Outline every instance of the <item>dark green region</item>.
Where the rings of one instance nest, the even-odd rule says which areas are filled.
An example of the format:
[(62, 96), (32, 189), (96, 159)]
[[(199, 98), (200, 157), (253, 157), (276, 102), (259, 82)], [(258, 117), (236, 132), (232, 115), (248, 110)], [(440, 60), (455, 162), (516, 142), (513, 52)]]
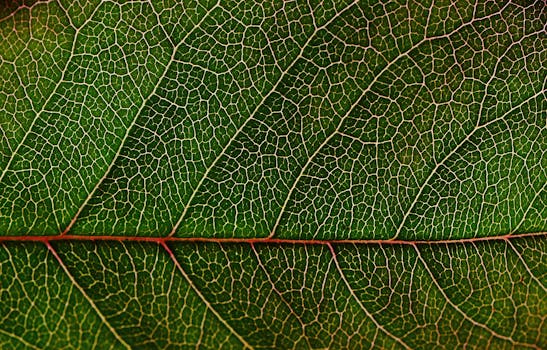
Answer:
[[(21, 6), (28, 5), (29, 1), (19, 0), (0, 0), (0, 20), (5, 18), (6, 17), (11, 15), (18, 10)], [(32, 1), (32, 3), (34, 2), (36, 1)]]

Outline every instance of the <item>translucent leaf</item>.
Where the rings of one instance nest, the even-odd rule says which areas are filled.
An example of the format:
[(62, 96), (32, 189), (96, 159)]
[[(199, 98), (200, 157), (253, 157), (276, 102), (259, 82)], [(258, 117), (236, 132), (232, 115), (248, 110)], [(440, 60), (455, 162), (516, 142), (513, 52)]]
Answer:
[(265, 348), (288, 349), (425, 348), (546, 348), (547, 130), (547, 11), (540, 1), (355, 1), (194, 2), (190, 1), (24, 1), (0, 3), (0, 348)]

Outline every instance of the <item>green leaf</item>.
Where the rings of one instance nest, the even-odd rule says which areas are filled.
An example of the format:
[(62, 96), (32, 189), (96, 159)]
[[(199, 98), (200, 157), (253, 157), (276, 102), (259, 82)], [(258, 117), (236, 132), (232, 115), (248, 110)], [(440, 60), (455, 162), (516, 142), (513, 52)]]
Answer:
[(547, 348), (547, 45), (545, 4), (538, 1), (445, 1), (199, 2), (169, 0), (148, 2), (38, 1), (0, 2), (0, 348), (115, 348), (216, 348), (316, 349)]

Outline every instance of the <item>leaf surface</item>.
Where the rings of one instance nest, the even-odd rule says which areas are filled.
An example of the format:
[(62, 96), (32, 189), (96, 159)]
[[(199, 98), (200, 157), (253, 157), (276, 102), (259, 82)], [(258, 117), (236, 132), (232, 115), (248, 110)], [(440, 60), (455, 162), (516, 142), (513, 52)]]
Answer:
[(11, 3), (0, 8), (0, 298), (0, 347), (5, 348), (268, 348), (290, 349), (387, 348), (547, 348), (546, 260), (547, 202), (547, 12), (540, 1), (329, 2), (158, 2), (62, 1)]

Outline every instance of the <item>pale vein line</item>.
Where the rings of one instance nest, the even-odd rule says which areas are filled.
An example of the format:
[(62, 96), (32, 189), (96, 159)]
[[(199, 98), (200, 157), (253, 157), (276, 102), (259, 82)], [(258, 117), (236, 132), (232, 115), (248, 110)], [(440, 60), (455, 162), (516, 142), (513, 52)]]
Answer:
[[(480, 262), (480, 268), (484, 274), (483, 276), (477, 276), (474, 278), (482, 280), (485, 282), (491, 298), (493, 302), (491, 304), (492, 308), (494, 306), (493, 303), (496, 299), (494, 291), (492, 287), (492, 283), (490, 280), (488, 272), (489, 272), (488, 268), (485, 264), (485, 262), (481, 254), (481, 251), (477, 245), (472, 243), (470, 249), (474, 251), (479, 258)], [(471, 280), (471, 275), (470, 277), (472, 271), (469, 265), (469, 260), (468, 265), (466, 270), (467, 274), (465, 277), (467, 280)], [(463, 303), (468, 302), (473, 297), (472, 293), (469, 293), (462, 302)], [(487, 323), (491, 321), (494, 316), (494, 312), (493, 311), (483, 323)], [(466, 255), (468, 254), (467, 246), (464, 246), (463, 249)], [(473, 252), (471, 252), (471, 256), (474, 256)]]
[[(534, 32), (523, 36), (509, 45), (503, 53), (503, 54), (498, 57), (495, 65), (492, 71), (493, 72), (488, 80), (485, 85), (484, 93), (479, 104), (479, 110), (477, 113), (477, 118), (476, 127), (478, 127), (481, 118), (485, 103), (486, 97), (489, 96), (488, 91), (490, 85), (499, 72), (498, 73), (499, 66), (502, 61), (513, 48), (514, 46), (521, 45), (524, 40), (539, 34), (539, 32)], [(477, 222), (481, 223), (483, 212), (484, 204), (484, 197), (488, 187), (488, 176), (486, 179), (486, 188), (481, 195), (483, 199), (479, 210), (478, 218)], [(508, 129), (511, 134), (511, 141), (513, 146), (514, 139), (513, 139), (511, 130), (508, 126)], [(477, 225), (475, 235), (478, 235), (480, 227), (480, 225)], [(508, 196), (510, 195), (511, 191), (508, 191)], [(513, 162), (513, 156), (510, 161)]]
[[(475, 19), (469, 22), (468, 22), (449, 33), (437, 36), (426, 37), (410, 47), (407, 51), (399, 55), (385, 66), (363, 90), (360, 95), (349, 108), (345, 115), (341, 117), (336, 129), (325, 139), (308, 159), (290, 188), (275, 222), (267, 238), (272, 238), (275, 234), (284, 213), (293, 193), (308, 167), (312, 162), (313, 160), (335, 135), (339, 134), (342, 136), (348, 136), (350, 135), (340, 133), (340, 129), (347, 118), (359, 104), (364, 94), (370, 91), (379, 78), (403, 57), (410, 57), (408, 54), (423, 44), (429, 42), (439, 39), (449, 37), (463, 28), (476, 22), (491, 17), (487, 15), (487, 17)], [(391, 140), (377, 141), (369, 144), (376, 145), (389, 142)], [(497, 15), (503, 11), (507, 6), (507, 3), (498, 13), (492, 14), (492, 16)], [(364, 144), (368, 144), (369, 142), (360, 141)]]
[(305, 329), (305, 325), (301, 318), (294, 310), (290, 304), (276, 287), (264, 265), (262, 262), (254, 244), (251, 243), (251, 247), (256, 257), (259, 266), (263, 271), (273, 290), (279, 297), (282, 301), (288, 308), (290, 312), (297, 320), (300, 324), (302, 328), (302, 336), (305, 340), (307, 344), (309, 349), (314, 349), (309, 342), (309, 340), (306, 335)]
[(299, 60), (303, 55), (305, 49), (311, 42), (317, 33), (318, 33), (329, 25), (343, 13), (359, 2), (353, 1), (330, 19), (315, 31), (302, 46), (299, 53), (288, 67), (281, 73), (279, 78), (270, 90), (257, 105), (250, 115), (237, 130), (210, 165), (207, 168), (188, 200), (181, 215), (173, 227), (173, 228), (167, 237), (173, 236), (182, 222), (185, 216), (200, 188), (207, 178), (210, 172), (224, 155), (228, 149), (237, 137), (244, 129), (249, 122), (254, 119), (255, 115), (265, 102), (275, 91), (286, 75)]
[[(524, 222), (529, 211), (530, 211), (539, 195), (547, 188), (547, 182), (545, 182), (538, 192), (536, 191), (528, 207), (523, 214), (522, 218), (516, 226), (513, 232), (518, 231)], [(547, 80), (545, 80), (543, 90), (547, 93), (545, 85), (547, 84)]]
[[(387, 64), (375, 77), (363, 91), (360, 95), (349, 108), (346, 114), (340, 118), (340, 120), (336, 128), (316, 149), (313, 154), (309, 157), (297, 176), (287, 194), (274, 224), (268, 236), (270, 238), (274, 237), (277, 229), (286, 210), (288, 204), (296, 188), (307, 169), (312, 163), (315, 158), (330, 141), (336, 135), (340, 134), (340, 130), (346, 118), (350, 116), (352, 111), (354, 110), (361, 101), (362, 96), (378, 81), (379, 77), (402, 57), (406, 57), (411, 50), (418, 46), (413, 46), (410, 50), (400, 55), (395, 59)], [(380, 144), (379, 140), (370, 144)], [(345, 134), (341, 134), (341, 136), (348, 136)], [(423, 42), (422, 40), (419, 44)]]
[(178, 49), (185, 41), (205, 20), (219, 5), (221, 3), (217, 2), (185, 36), (181, 40), (173, 49), (171, 56), (161, 76), (159, 77), (157, 82), (153, 89), (146, 99), (144, 99), (142, 104), (132, 121), (130, 125), (129, 125), (117, 151), (103, 175), (99, 180), (80, 206), (77, 212), (63, 232), (61, 234), (63, 235), (70, 231), (81, 213), (105, 179), (106, 179), (121, 153), (125, 145), (126, 141), (135, 125), (137, 120), (151, 98), (155, 96), (157, 89), (159, 88), (175, 59)]
[(203, 316), (202, 321), (200, 325), (200, 334), (198, 339), (195, 345), (195, 349), (198, 350), (201, 348), (202, 344), (203, 336), (205, 332), (205, 322), (207, 315), (208, 310), (206, 308), (203, 313)]
[(332, 245), (328, 242), (328, 246), (333, 258), (336, 267), (343, 281), (353, 298), (368, 317), (374, 323), (376, 327), (395, 340), (400, 344), (407, 350), (411, 350), (411, 348), (401, 339), (397, 337), (393, 334), (387, 330), (380, 324), (376, 320), (373, 316), (364, 306), (353, 290), (346, 278), (338, 262), (336, 253)]
[(535, 192), (534, 196), (530, 202), (521, 219), (519, 222), (512, 231), (513, 232), (514, 232), (518, 231), (526, 219), (529, 212), (535, 203), (535, 202), (540, 195), (544, 195), (544, 191), (546, 190), (547, 186), (547, 182), (545, 182), (541, 188), (537, 191)]
[(0, 181), (1, 183), (5, 175), (10, 167), (13, 160), (15, 156), (19, 151), (20, 147), (24, 144), (27, 138), (31, 132), (36, 122), (44, 111), (61, 84), (65, 82), (64, 80), (67, 69), (71, 62), (74, 57), (74, 50), (76, 46), (78, 35), (82, 27), (86, 25), (93, 17), (97, 11), (100, 6), (97, 6), (93, 11), (87, 20), (83, 23), (81, 27), (75, 30), (74, 36), (71, 47), (70, 56), (67, 60), (65, 67), (64, 67), (59, 80), (44, 103), (40, 109), (36, 114), (29, 127), (22, 139), (10, 156), (8, 161), (0, 176)]
[(542, 288), (544, 292), (547, 292), (547, 289), (539, 279), (533, 274), (528, 265), (520, 253), (509, 239), (507, 239), (506, 242), (511, 248), (515, 253), (517, 257), (524, 267), (532, 279)]
[[(30, 309), (36, 307), (36, 298), (31, 298), (28, 293), (24, 283), (19, 277), (19, 275), (15, 275), (17, 276), (14, 276), (14, 282), (10, 283), (9, 288), (14, 288), (13, 286), (17, 283), (20, 287), (21, 292), (24, 294), (24, 298), (29, 301), (29, 304), (31, 304), (27, 307)], [(15, 261), (9, 249), (6, 245), (2, 245), (2, 247), (5, 250), (8, 257), (8, 260), (14, 272), (19, 270), (16, 266)]]
[(110, 331), (115, 337), (125, 348), (130, 349), (131, 348), (116, 331), (110, 324), (106, 318), (99, 309), (93, 301), (87, 294), (84, 289), (80, 286), (70, 272), (65, 264), (54, 249), (49, 242), (45, 242), (45, 244), (49, 250), (58, 262), (61, 267), (72, 283), (80, 292), (83, 296), (89, 303), (103, 323)]
[(418, 257), (424, 267), (430, 278), (443, 297), (450, 306), (460, 314), (468, 321), (475, 326), (476, 326), (485, 330), (494, 336), (498, 338), (509, 342), (514, 345), (531, 348), (540, 349), (536, 345), (518, 342), (511, 338), (500, 334), (496, 332), (487, 326), (475, 320), (468, 315), (455, 304), (449, 297), (444, 290), (439, 284), (437, 280), (431, 271), (428, 265), (421, 255), (421, 253), (417, 245), (413, 245)]
[(340, 131), (337, 131), (337, 134), (343, 137), (345, 137), (354, 141), (364, 146), (372, 145), (377, 146), (387, 144), (392, 142), (392, 140), (391, 139), (380, 141), (365, 141), (359, 138), (349, 134), (344, 133)]
[(164, 248), (175, 265), (190, 286), (206, 306), (218, 319), (245, 347), (249, 349), (253, 349), (251, 345), (247, 343), (245, 339), (232, 328), (228, 323), (213, 307), (193, 282), (189, 276), (179, 263), (174, 254), (165, 242), (162, 242), (161, 245)]
[(0, 334), (3, 334), (18, 341), (24, 345), (29, 348), (40, 350), (40, 348), (28, 342), (21, 337), (15, 334), (5, 331), (2, 329), (0, 329)]
[[(72, 18), (69, 14), (68, 10), (64, 7), (61, 0), (57, 0), (57, 4), (61, 10), (62, 10), (69, 22), (70, 26), (76, 30), (78, 30), (78, 27), (75, 26), (73, 22)], [(100, 6), (95, 6), (98, 7)]]
[(400, 225), (399, 225), (395, 234), (392, 239), (397, 239), (402, 229), (406, 223), (407, 218), (412, 212), (415, 206), (420, 198), (422, 193), (429, 183), (429, 182), (446, 161), (452, 157), (466, 142), (468, 142), (477, 131), (487, 127), (492, 124), (504, 119), (505, 117), (531, 100), (545, 93), (542, 91), (539, 92), (525, 99), (500, 116), (493, 119), (483, 124), (476, 127), (452, 149), (440, 162), (438, 162), (421, 185), (413, 201), (404, 215)]
[[(6, 21), (11, 18), (15, 17), (21, 10), (25, 9), (29, 11), (30, 12), (36, 7), (40, 5), (48, 5), (56, 0), (47, 0), (45, 1), (37, 1), (31, 5), (30, 6), (25, 4), (24, 3), (20, 5), (12, 12), (4, 17), (0, 18), (0, 23)], [(4, 7), (4, 1), (1, 6)]]

